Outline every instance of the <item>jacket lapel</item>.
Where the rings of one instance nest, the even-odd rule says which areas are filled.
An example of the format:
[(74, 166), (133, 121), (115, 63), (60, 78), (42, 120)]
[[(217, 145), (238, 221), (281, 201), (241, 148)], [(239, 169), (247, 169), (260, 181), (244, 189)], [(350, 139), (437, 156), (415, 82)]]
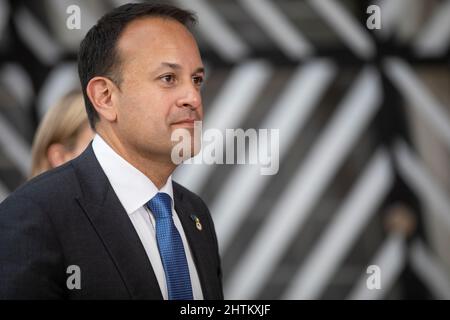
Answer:
[(80, 157), (73, 161), (81, 186), (82, 196), (77, 199), (102, 241), (122, 278), (131, 298), (136, 299), (163, 299), (155, 274), (138, 235), (131, 221), (112, 188), (93, 152), (91, 144)]
[(193, 256), (203, 293), (204, 299), (210, 299), (214, 297), (214, 293), (212, 291), (213, 288), (207, 284), (213, 283), (211, 270), (214, 270), (210, 262), (210, 258), (207, 254), (212, 250), (208, 245), (209, 240), (208, 235), (208, 231), (204, 225), (202, 230), (198, 230), (195, 223), (191, 218), (192, 213), (201, 219), (203, 213), (195, 211), (190, 202), (188, 202), (186, 198), (174, 182), (173, 186), (175, 203), (175, 209), (180, 219)]

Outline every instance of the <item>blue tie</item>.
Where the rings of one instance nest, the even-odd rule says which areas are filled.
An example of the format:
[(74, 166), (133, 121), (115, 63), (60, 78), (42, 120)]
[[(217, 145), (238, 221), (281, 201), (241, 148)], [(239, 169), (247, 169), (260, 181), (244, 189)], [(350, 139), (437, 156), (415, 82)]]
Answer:
[(189, 270), (182, 241), (172, 219), (171, 198), (167, 193), (159, 192), (147, 203), (147, 207), (152, 211), (156, 221), (156, 234), (157, 242), (165, 273), (169, 300), (192, 300), (193, 298)]

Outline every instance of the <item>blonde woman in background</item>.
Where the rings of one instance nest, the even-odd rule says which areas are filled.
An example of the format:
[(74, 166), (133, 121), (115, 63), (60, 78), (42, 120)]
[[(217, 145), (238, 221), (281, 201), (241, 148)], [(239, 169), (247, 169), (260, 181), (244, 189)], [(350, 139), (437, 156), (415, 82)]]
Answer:
[(85, 149), (93, 138), (94, 134), (90, 127), (84, 105), (83, 97), (81, 91), (72, 91), (64, 96), (60, 101), (47, 112), (39, 126), (33, 142), (32, 153), (32, 165), (30, 178), (48, 170), (61, 165), (71, 160), (81, 154)]

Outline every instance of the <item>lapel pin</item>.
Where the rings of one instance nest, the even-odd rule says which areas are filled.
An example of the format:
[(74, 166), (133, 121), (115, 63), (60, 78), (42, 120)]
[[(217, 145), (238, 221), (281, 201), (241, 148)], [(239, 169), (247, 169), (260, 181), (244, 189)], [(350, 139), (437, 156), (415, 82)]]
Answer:
[(196, 215), (193, 214), (190, 216), (193, 221), (195, 222), (196, 227), (200, 232), (202, 229), (202, 225), (199, 219)]

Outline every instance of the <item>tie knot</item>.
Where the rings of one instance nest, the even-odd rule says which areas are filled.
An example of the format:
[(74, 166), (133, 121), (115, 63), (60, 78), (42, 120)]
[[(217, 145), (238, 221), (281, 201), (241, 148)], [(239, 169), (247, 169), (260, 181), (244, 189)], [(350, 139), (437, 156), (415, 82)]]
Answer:
[(171, 196), (166, 193), (159, 192), (147, 203), (147, 207), (151, 210), (155, 217), (155, 219), (171, 217), (172, 212), (171, 207)]

